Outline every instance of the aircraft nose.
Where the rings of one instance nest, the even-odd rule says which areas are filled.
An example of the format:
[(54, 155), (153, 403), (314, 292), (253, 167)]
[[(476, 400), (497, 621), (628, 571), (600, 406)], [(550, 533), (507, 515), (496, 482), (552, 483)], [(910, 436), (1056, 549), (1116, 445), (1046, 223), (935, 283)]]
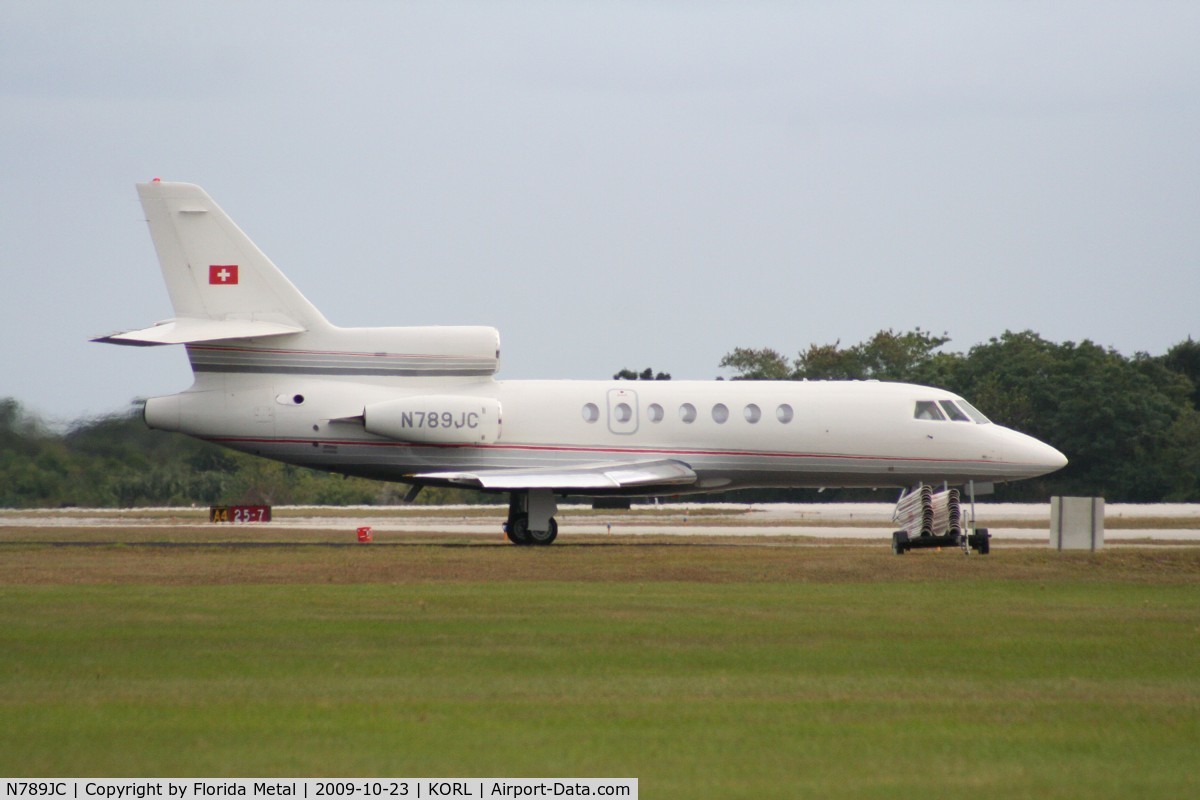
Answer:
[(1064, 454), (1052, 446), (1039, 442), (1041, 449), (1041, 455), (1038, 460), (1039, 465), (1044, 467), (1049, 471), (1056, 471), (1063, 468), (1068, 464), (1068, 459)]
[(1032, 437), (1022, 434), (1018, 434), (1021, 438), (1019, 449), (1020, 453), (1019, 460), (1032, 468), (1027, 477), (1034, 477), (1056, 471), (1066, 466), (1068, 462), (1067, 457), (1057, 449)]

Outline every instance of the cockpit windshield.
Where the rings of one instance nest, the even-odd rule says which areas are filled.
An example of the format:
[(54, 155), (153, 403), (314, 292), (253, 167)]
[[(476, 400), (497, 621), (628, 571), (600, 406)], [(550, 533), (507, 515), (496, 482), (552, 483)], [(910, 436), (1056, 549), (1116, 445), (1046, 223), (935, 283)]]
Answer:
[(933, 401), (935, 400), (916, 401), (914, 411), (914, 418), (919, 420), (936, 421), (973, 422), (980, 424), (988, 424), (990, 420), (963, 399)]
[(949, 418), (953, 421), (970, 421), (968, 416), (955, 405), (953, 401), (943, 400), (938, 403), (944, 410)]
[(990, 420), (976, 408), (966, 401), (961, 398), (957, 400), (958, 405), (969, 415), (972, 420), (978, 424), (989, 424)]

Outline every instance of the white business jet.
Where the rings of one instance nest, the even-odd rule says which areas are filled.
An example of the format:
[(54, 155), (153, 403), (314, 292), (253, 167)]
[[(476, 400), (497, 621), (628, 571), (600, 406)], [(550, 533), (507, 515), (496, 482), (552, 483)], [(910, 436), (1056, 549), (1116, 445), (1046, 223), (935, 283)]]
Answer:
[(150, 327), (101, 337), (95, 340), (135, 346), (184, 344), (194, 373), (194, 385), (184, 392), (147, 400), (144, 420), (152, 428), (179, 432), (246, 452), (306, 467), (410, 484), (414, 492), (427, 485), (468, 487), (510, 494), (506, 535), (516, 544), (549, 544), (557, 536), (557, 498), (567, 495), (671, 495), (755, 487), (908, 487), (924, 483), (960, 485), (1031, 478), (1065, 466), (1064, 455), (1036, 439), (992, 423), (962, 398), (935, 387), (868, 381), (498, 381), (499, 334), (491, 327), (415, 327), (343, 328), (330, 324), (199, 186), (157, 180), (137, 186), (175, 315)]

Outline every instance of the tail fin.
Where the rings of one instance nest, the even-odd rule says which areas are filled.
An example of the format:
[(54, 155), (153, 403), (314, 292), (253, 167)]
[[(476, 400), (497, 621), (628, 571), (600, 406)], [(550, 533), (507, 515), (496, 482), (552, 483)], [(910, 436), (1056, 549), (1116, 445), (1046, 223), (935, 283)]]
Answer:
[(198, 185), (156, 181), (136, 185), (174, 310), (176, 318), (147, 329), (102, 337), (96, 341), (139, 345), (170, 344), (277, 335), (327, 329), (332, 326)]

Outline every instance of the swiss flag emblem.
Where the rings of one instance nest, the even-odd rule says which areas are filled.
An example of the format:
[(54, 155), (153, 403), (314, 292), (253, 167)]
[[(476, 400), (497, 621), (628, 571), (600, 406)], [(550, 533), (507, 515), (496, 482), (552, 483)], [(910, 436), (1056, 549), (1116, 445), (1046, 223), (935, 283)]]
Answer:
[(209, 285), (234, 285), (238, 284), (238, 265), (210, 265), (209, 270)]

